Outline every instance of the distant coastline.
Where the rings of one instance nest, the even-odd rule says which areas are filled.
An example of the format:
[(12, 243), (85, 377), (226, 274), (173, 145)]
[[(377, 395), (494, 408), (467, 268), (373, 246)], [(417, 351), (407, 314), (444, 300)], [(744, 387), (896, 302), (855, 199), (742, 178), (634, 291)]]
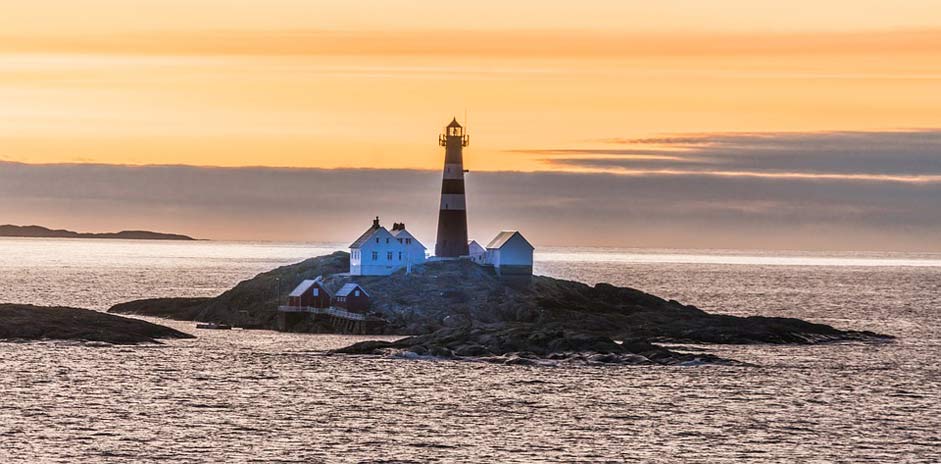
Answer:
[(0, 225), (0, 237), (22, 237), (45, 238), (77, 238), (100, 239), (123, 239), (146, 240), (177, 240), (192, 241), (197, 239), (184, 235), (135, 230), (128, 230), (111, 233), (83, 233), (61, 229), (56, 230), (36, 225), (24, 226), (11, 225)]

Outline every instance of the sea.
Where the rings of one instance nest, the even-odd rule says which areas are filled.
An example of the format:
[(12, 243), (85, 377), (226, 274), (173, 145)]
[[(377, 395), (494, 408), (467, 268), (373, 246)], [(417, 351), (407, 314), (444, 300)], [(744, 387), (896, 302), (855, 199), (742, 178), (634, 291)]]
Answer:
[[(364, 339), (352, 336), (297, 334), (245, 330), (197, 331), (193, 323), (149, 319), (199, 336), (195, 339), (140, 346), (105, 346), (59, 341), (0, 343), (0, 463), (279, 462), (463, 463), (614, 462), (690, 463), (941, 463), (941, 254), (727, 250), (539, 248), (535, 257), (536, 273), (593, 284), (603, 282), (632, 287), (721, 314), (796, 317), (848, 329), (876, 331), (898, 337), (890, 343), (839, 343), (809, 346), (744, 345), (688, 346), (752, 364), (748, 366), (508, 366), (469, 362), (328, 356), (325, 351)], [(175, 296), (213, 296), (265, 270), (343, 248), (341, 244), (220, 242), (180, 242), (0, 238), (0, 301), (103, 309), (130, 299)]]

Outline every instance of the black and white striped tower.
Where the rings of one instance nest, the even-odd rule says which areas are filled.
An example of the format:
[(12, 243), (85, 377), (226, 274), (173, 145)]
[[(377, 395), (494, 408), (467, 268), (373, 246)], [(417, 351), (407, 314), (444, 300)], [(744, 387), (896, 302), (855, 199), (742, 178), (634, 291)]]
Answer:
[(445, 148), (445, 158), (435, 253), (436, 257), (459, 257), (468, 255), (468, 240), (463, 161), (462, 148), (468, 145), (469, 137), (465, 134), (464, 129), (455, 119), (445, 129), (445, 133), (439, 136), (439, 144)]

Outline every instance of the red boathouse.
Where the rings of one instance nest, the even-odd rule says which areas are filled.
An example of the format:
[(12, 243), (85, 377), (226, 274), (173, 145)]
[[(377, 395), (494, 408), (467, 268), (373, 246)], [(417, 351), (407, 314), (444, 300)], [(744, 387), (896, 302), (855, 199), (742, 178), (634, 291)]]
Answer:
[(347, 283), (341, 289), (337, 291), (334, 301), (336, 306), (340, 307), (352, 312), (364, 313), (369, 309), (370, 303), (370, 298), (368, 294), (359, 284), (353, 283)]
[(305, 307), (326, 308), (331, 306), (332, 294), (324, 287), (322, 276), (315, 279), (310, 279), (302, 281), (288, 296), (288, 306), (297, 307)]

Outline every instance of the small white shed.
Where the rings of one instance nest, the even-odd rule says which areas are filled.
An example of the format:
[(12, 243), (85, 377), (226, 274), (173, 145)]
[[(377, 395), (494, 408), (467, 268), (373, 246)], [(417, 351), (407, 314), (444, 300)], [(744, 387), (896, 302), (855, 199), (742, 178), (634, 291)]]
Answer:
[(478, 264), (486, 264), (486, 249), (475, 240), (468, 241), (469, 256), (472, 261)]
[(500, 275), (533, 275), (533, 254), (534, 248), (523, 236), (518, 230), (501, 231), (487, 246), (487, 263), (492, 264)]

